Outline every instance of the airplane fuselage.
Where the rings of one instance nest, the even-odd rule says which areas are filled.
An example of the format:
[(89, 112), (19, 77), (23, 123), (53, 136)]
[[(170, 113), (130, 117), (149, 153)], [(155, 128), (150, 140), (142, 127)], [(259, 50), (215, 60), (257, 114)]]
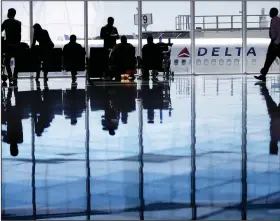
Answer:
[[(183, 73), (190, 74), (191, 68), (191, 59), (195, 59), (196, 73), (206, 74), (217, 73), (225, 74), (232, 73), (240, 73), (242, 68), (242, 38), (225, 38), (213, 39), (207, 38), (205, 39), (195, 39), (195, 52), (194, 57), (191, 53), (191, 43), (190, 39), (170, 39), (173, 44), (171, 52), (171, 70), (175, 73)], [(271, 40), (267, 38), (248, 38), (247, 41), (246, 55), (247, 67), (248, 72), (258, 73), (263, 66), (268, 46)], [(103, 40), (89, 40), (88, 43), (89, 48), (94, 47), (103, 47)], [(271, 68), (269, 73), (280, 73), (279, 59), (276, 59)], [(138, 54), (138, 40), (133, 39), (127, 41), (136, 47), (136, 54)], [(62, 47), (68, 42), (55, 42), (56, 47)], [(78, 40), (77, 42), (84, 45), (84, 40)], [(146, 44), (146, 40), (143, 40), (142, 45)], [(167, 43), (167, 38), (162, 41)], [(157, 38), (153, 42), (158, 43)]]

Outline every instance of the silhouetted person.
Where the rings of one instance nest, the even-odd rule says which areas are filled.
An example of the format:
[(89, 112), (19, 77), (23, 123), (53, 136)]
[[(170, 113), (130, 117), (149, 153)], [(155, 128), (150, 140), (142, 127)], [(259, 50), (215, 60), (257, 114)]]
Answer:
[(15, 19), (16, 11), (14, 8), (10, 8), (7, 15), (8, 19), (7, 19), (2, 23), (1, 28), (1, 32), (5, 31), (6, 36), (4, 48), (5, 56), (5, 64), (8, 75), (8, 76), (10, 83), (13, 79), (13, 78), (17, 79), (17, 73), (15, 69), (14, 72), (14, 77), (13, 75), (10, 64), (11, 58), (16, 56), (16, 53), (19, 47), (21, 39), (21, 22)]
[(64, 46), (63, 51), (64, 62), (65, 68), (71, 70), (72, 80), (74, 82), (76, 82), (77, 69), (78, 69), (79, 64), (78, 62), (82, 59), (78, 58), (78, 56), (83, 56), (83, 60), (84, 59), (85, 51), (82, 47), (81, 45), (76, 42), (76, 37), (75, 35), (71, 35), (70, 38), (70, 42)]
[(114, 18), (110, 17), (109, 17), (107, 21), (108, 21), (107, 25), (101, 28), (100, 37), (100, 38), (104, 40), (104, 48), (107, 49), (112, 49), (116, 44), (116, 40), (119, 39), (119, 36), (117, 28), (113, 26), (114, 22)]
[[(36, 40), (39, 44), (39, 55), (41, 60), (43, 61), (43, 65), (44, 79), (46, 81), (49, 79), (47, 78), (48, 72), (48, 68), (50, 64), (50, 59), (52, 50), (54, 47), (54, 45), (51, 39), (47, 30), (42, 29), (42, 27), (38, 24), (37, 23), (32, 27), (34, 28), (34, 32), (33, 39), (32, 48), (34, 48), (36, 43)], [(40, 77), (40, 70), (38, 70), (37, 73), (36, 77), (36, 81), (38, 81)]]
[(261, 75), (259, 76), (255, 76), (255, 78), (259, 80), (266, 81), (266, 76), (269, 70), (269, 69), (276, 58), (277, 57), (279, 57), (280, 59), (280, 45), (279, 47), (280, 41), (280, 19), (278, 16), (278, 9), (276, 8), (271, 8), (270, 10), (270, 14), (271, 20), (269, 34), (271, 41), (267, 51), (266, 58), (264, 65), (264, 66), (261, 70)]
[(125, 74), (127, 70), (126, 70), (130, 65), (131, 62), (136, 63), (135, 57), (135, 53), (134, 55), (130, 53), (132, 48), (134, 48), (132, 44), (128, 43), (127, 40), (126, 36), (122, 36), (121, 39), (121, 43), (117, 44), (113, 49), (110, 58), (116, 66), (117, 78), (121, 77), (120, 76), (120, 74)]
[(280, 140), (280, 104), (277, 105), (274, 101), (270, 95), (268, 90), (265, 84), (261, 84), (260, 86), (262, 96), (263, 95), (266, 102), (268, 113), (270, 117), (270, 137), (271, 135), (270, 144), (270, 154), (277, 155), (278, 153), (278, 143)]
[(23, 130), (22, 123), (21, 110), (19, 106), (17, 100), (17, 96), (18, 90), (16, 87), (14, 90), (15, 101), (15, 106), (12, 106), (11, 100), (12, 96), (13, 89), (9, 87), (8, 91), (7, 100), (7, 130), (6, 137), (5, 135), (3, 141), (9, 144), (10, 144), (10, 152), (11, 156), (17, 156), (19, 152), (18, 149), (18, 144), (23, 143)]
[(127, 40), (126, 36), (122, 36), (121, 38), (121, 42), (119, 44), (115, 45), (114, 49), (113, 47), (113, 52), (111, 53), (115, 54), (126, 55), (124, 54), (119, 54), (122, 53), (126, 52), (124, 50), (128, 48), (133, 48), (133, 45), (127, 42)]
[(149, 70), (155, 70), (159, 67), (160, 63), (160, 52), (158, 46), (153, 42), (153, 38), (152, 36), (148, 36), (147, 39), (147, 44), (143, 46), (142, 50), (143, 68), (143, 77), (145, 78), (149, 77)]

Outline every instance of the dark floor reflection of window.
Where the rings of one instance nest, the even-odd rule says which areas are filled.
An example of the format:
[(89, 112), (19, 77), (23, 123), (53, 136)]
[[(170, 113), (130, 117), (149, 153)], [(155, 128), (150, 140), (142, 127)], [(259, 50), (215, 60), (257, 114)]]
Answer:
[[(86, 219), (170, 219), (253, 219), (268, 218), (274, 220), (279, 219), (279, 158), (271, 146), (270, 127), (271, 120), (266, 99), (279, 103), (279, 92), (276, 87), (280, 78), (268, 78), (269, 84), (260, 86), (246, 83), (246, 77), (198, 77), (175, 78), (174, 82), (161, 80), (148, 84), (144, 82), (141, 87), (141, 91), (137, 91), (136, 83), (112, 84), (97, 83), (87, 89), (91, 112), (86, 112), (86, 92), (82, 89), (52, 90), (43, 86), (31, 92), (18, 91), (14, 88), (2, 90), (1, 112), (2, 116), (3, 152), (2, 157), (3, 165), (3, 216), (21, 215), (30, 218), (41, 218), (42, 214), (50, 218), (71, 215), (70, 219), (77, 215), (86, 214)], [(108, 124), (103, 125), (102, 119), (118, 119), (114, 137), (109, 132)], [(10, 147), (11, 137), (16, 137), (18, 144), (18, 156), (11, 158)], [(22, 132), (12, 136), (8, 125), (19, 128), (22, 124)], [(256, 130), (256, 119), (263, 124), (260, 130)], [(14, 195), (25, 198), (14, 199)]]
[[(29, 106), (24, 105), (29, 97), (29, 92), (21, 92), (16, 88), (8, 88), (1, 87), (1, 122), (2, 130), (1, 128), (2, 140), (2, 178), (2, 216), (7, 216), (19, 213), (23, 214), (25, 216), (31, 216), (33, 212), (32, 207), (32, 188), (31, 184), (32, 180), (31, 176), (32, 172), (32, 164), (31, 151), (32, 147), (31, 132), (31, 122), (29, 116), (30, 110)], [(9, 208), (21, 208), (13, 210)]]
[[(60, 208), (58, 213), (81, 212), (86, 210), (86, 189), (85, 146), (85, 118), (84, 114), (85, 110), (85, 89), (77, 89), (74, 85), (71, 89), (61, 90), (48, 90), (46, 87), (43, 91), (43, 97), (39, 111), (40, 115), (35, 123), (36, 143), (36, 161), (43, 162), (36, 165), (36, 199), (37, 205), (42, 205), (45, 209), (44, 213), (51, 215), (54, 211), (47, 208)], [(56, 180), (55, 177), (65, 177), (60, 181)], [(48, 155), (42, 155), (42, 151), (47, 151)], [(40, 97), (34, 91), (34, 96)], [(37, 150), (40, 146), (40, 151)], [(36, 131), (36, 125), (38, 129)], [(42, 181), (47, 180), (47, 182)]]
[[(188, 95), (189, 78), (177, 78), (174, 83), (164, 82), (155, 82), (149, 85), (143, 84), (141, 90), (141, 94), (143, 101), (143, 125), (144, 165), (144, 186), (145, 212), (145, 219), (171, 219), (175, 217), (179, 219), (189, 219), (193, 216), (191, 215), (190, 200), (190, 173), (187, 171), (180, 173), (180, 165), (190, 165), (190, 149), (186, 147), (190, 144), (190, 98)], [(157, 208), (160, 212), (153, 211)], [(174, 115), (174, 111), (179, 114)], [(181, 105), (183, 103), (189, 105)]]
[[(34, 91), (16, 91), (16, 89), (9, 88), (6, 94), (7, 89), (3, 88), (2, 93), (2, 99), (7, 102), (2, 102), (2, 128), (4, 128), (5, 140), (9, 143), (17, 137), (16, 142), (20, 143), (18, 146), (18, 155), (11, 161), (7, 158), (8, 162), (14, 162), (15, 166), (6, 166), (8, 174), (3, 174), (4, 178), (3, 185), (7, 192), (4, 191), (4, 209), (6, 216), (10, 213), (8, 208), (18, 207), (19, 208), (23, 207), (26, 209), (17, 209), (14, 213), (36, 217), (36, 215), (40, 214), (52, 215), (53, 213), (78, 212), (85, 211), (83, 210), (86, 195), (85, 190), (85, 174), (81, 173), (80, 168), (85, 168), (84, 156), (85, 152), (84, 145), (84, 137), (79, 134), (84, 134), (84, 120), (80, 122), (81, 127), (79, 128), (79, 121), (85, 109), (85, 90), (72, 88), (64, 92), (61, 90), (50, 90), (46, 84), (45, 86), (39, 87)], [(22, 123), (22, 132), (23, 138), (20, 139), (19, 128)], [(63, 111), (66, 118), (70, 118), (71, 123), (64, 120)], [(13, 174), (14, 169), (25, 172)], [(15, 193), (21, 200), (13, 200)], [(73, 134), (75, 124), (78, 134)], [(32, 177), (31, 180), (26, 183), (26, 177)], [(28, 171), (28, 164), (30, 164), (30, 171)], [(31, 147), (29, 152), (27, 146)], [(8, 151), (11, 148), (4, 148)], [(16, 118), (20, 121), (15, 122)], [(5, 162), (5, 156), (2, 161)], [(9, 117), (12, 112), (13, 116)], [(14, 128), (17, 124), (18, 128)], [(28, 140), (30, 144), (26, 143)]]
[[(197, 211), (197, 219), (204, 219), (208, 218), (213, 219), (211, 214), (229, 206), (238, 205), (241, 201), (242, 190), (241, 187), (241, 142), (240, 137), (242, 133), (241, 117), (242, 107), (240, 101), (242, 97), (241, 79), (237, 79), (234, 83), (235, 89), (231, 96), (230, 79), (219, 78), (215, 79), (211, 78), (206, 78), (204, 83), (197, 80), (196, 87), (197, 94), (205, 87), (205, 96), (200, 96), (196, 100), (196, 174), (195, 178), (196, 184), (196, 203), (205, 205), (202, 209), (199, 205)], [(225, 100), (231, 107), (224, 105)], [(223, 130), (223, 135), (216, 133)], [(240, 211), (238, 217), (240, 220)]]
[(139, 153), (138, 142), (138, 116), (135, 103), (136, 95), (136, 83), (128, 83), (123, 86), (111, 84), (100, 86), (88, 87), (88, 94), (90, 101), (90, 107), (91, 111), (89, 115), (90, 133), (90, 163), (91, 171), (97, 171), (91, 174), (91, 203), (93, 209), (109, 211), (117, 209), (122, 210), (132, 208), (139, 208), (139, 166), (138, 157)]

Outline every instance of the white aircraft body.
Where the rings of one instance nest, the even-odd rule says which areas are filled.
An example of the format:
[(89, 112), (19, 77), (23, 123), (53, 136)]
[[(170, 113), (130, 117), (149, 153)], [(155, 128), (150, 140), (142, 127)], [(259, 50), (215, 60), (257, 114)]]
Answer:
[[(195, 42), (196, 46), (195, 51), (195, 56), (191, 55), (190, 39), (170, 39), (173, 44), (171, 51), (171, 69), (175, 74), (182, 73), (190, 74), (191, 66), (191, 57), (195, 59), (196, 69), (196, 73), (204, 74), (219, 73), (223, 74), (232, 73), (240, 73), (242, 66), (242, 38), (208, 38), (206, 39), (196, 39)], [(263, 66), (265, 59), (268, 46), (271, 41), (267, 38), (247, 38), (247, 48), (246, 52), (247, 58), (247, 72), (258, 73)], [(103, 40), (88, 40), (89, 48), (94, 47), (103, 47)], [(277, 57), (270, 70), (270, 73), (279, 73), (280, 71), (279, 61)], [(63, 47), (68, 41), (57, 41), (59, 42), (54, 42), (56, 47)], [(138, 40), (135, 39), (127, 41), (136, 47), (136, 53), (137, 55)], [(84, 40), (78, 40), (77, 42), (84, 46)], [(167, 43), (168, 39), (162, 39), (163, 42)], [(146, 40), (143, 40), (142, 45), (146, 44)], [(157, 38), (153, 42), (158, 43)]]

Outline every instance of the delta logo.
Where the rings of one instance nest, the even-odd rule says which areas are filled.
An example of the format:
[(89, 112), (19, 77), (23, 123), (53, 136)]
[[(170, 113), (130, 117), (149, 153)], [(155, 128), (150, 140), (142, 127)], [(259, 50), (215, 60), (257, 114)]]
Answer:
[(186, 57), (184, 58), (190, 57), (190, 54), (186, 46), (178, 55), (178, 57)]
[[(207, 55), (210, 56), (215, 57), (219, 56), (232, 57), (240, 57), (242, 54), (242, 47), (213, 47), (209, 48), (203, 47), (199, 47), (197, 50), (197, 55), (195, 56), (202, 57)], [(178, 57), (183, 58), (188, 58), (191, 56), (187, 47), (186, 47), (182, 49), (182, 50), (178, 55)], [(256, 56), (256, 49), (253, 47), (249, 47), (247, 50), (247, 56)]]

